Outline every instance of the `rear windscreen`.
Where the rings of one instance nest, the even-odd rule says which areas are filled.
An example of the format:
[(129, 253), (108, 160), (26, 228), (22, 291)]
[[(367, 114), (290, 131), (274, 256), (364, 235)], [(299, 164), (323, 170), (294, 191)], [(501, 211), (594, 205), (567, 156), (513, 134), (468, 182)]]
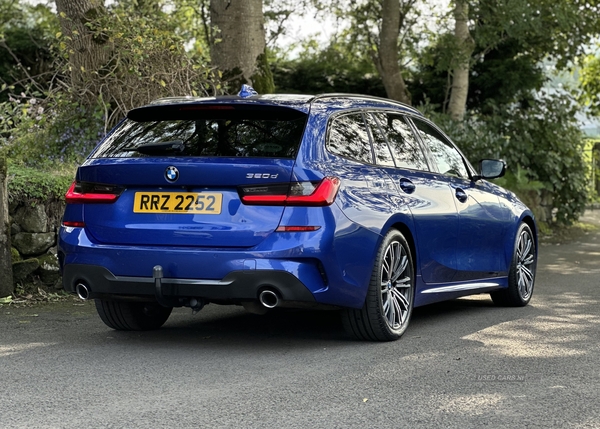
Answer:
[(237, 113), (218, 118), (193, 118), (157, 120), (139, 122), (127, 118), (92, 154), (92, 158), (111, 158), (134, 157), (170, 156), (195, 157), (250, 157), (295, 158), (300, 143), (306, 122), (306, 115), (295, 115), (291, 117), (258, 117), (254, 114), (241, 116)]

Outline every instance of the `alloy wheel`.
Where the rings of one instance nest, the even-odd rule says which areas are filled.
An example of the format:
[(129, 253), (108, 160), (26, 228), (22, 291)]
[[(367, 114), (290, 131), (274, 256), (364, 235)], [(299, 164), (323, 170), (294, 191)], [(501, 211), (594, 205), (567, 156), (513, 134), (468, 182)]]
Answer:
[(409, 259), (406, 250), (399, 241), (393, 241), (387, 247), (383, 259), (381, 269), (381, 296), (385, 318), (390, 328), (394, 330), (400, 329), (407, 321), (410, 311), (411, 295), (412, 291), (411, 284), (411, 268), (409, 264)]

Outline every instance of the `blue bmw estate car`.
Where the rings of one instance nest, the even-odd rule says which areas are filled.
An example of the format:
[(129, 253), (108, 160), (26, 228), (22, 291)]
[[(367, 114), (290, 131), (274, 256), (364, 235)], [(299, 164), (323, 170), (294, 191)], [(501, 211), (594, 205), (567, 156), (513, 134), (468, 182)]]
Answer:
[(247, 87), (239, 95), (210, 98), (165, 98), (134, 110), (100, 143), (77, 171), (76, 179), (66, 194), (66, 206), (59, 239), (59, 254), (65, 290), (93, 300), (103, 323), (116, 330), (144, 330), (162, 327), (174, 307), (186, 306), (198, 311), (208, 303), (241, 305), (258, 314), (276, 307), (340, 308), (346, 329), (359, 339), (379, 341), (396, 340), (406, 331), (414, 307), (473, 294), (490, 293), (496, 305), (525, 306), (532, 298), (537, 258), (537, 231), (533, 213), (510, 192), (487, 181), (504, 175), (505, 163), (499, 160), (482, 160), (476, 170), (438, 127), (411, 107), (386, 99), (349, 94), (301, 95), (259, 95)]

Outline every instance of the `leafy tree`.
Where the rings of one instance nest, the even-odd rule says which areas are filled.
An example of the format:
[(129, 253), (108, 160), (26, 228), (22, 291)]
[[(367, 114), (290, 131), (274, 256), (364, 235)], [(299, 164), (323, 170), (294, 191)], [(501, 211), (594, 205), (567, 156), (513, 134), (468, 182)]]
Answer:
[(419, 37), (417, 33), (412, 31), (419, 17), (419, 11), (415, 6), (418, 0), (364, 0), (350, 2), (334, 1), (338, 15), (350, 19), (350, 28), (345, 35), (348, 39), (348, 43), (353, 46), (355, 51), (364, 51), (373, 62), (381, 78), (389, 98), (410, 104), (411, 97), (406, 84), (406, 77), (408, 73), (405, 62), (412, 52)]
[(39, 5), (33, 6), (6, 0), (0, 0), (0, 83), (3, 89), (0, 93), (0, 102), (7, 101), (9, 91), (20, 93), (24, 91), (28, 85), (35, 85), (38, 91), (47, 90), (55, 68), (55, 63), (51, 49), (51, 41), (58, 30), (58, 22), (54, 13), (45, 5)]
[(442, 114), (431, 114), (435, 119), (449, 134), (473, 163), (484, 158), (503, 158), (509, 166), (508, 180), (504, 183), (521, 196), (534, 190), (537, 194), (538, 198), (524, 197), (538, 214), (539, 220), (564, 224), (569, 224), (576, 220), (583, 211), (587, 200), (587, 169), (582, 155), (583, 137), (575, 116), (579, 107), (570, 95), (541, 92), (534, 101), (526, 104), (515, 103), (508, 106), (494, 105), (492, 115), (482, 116), (471, 112), (463, 122), (456, 122)]
[(86, 99), (88, 104), (92, 104), (101, 90), (101, 84), (97, 78), (101, 73), (109, 73), (110, 68), (109, 64), (113, 48), (106, 37), (97, 31), (97, 20), (106, 15), (106, 11), (103, 0), (55, 0), (57, 10), (62, 30), (63, 41), (61, 45), (68, 59), (71, 85), (79, 90), (82, 97)]
[(585, 105), (588, 106), (592, 114), (600, 117), (600, 56), (591, 54), (584, 57), (582, 61), (582, 66), (580, 78), (581, 88), (582, 91), (578, 99)]
[[(539, 68), (539, 63), (543, 60), (551, 60), (559, 70), (568, 67), (582, 52), (587, 43), (600, 32), (600, 0), (571, 0), (565, 1), (537, 0), (470, 0), (469, 5), (469, 31), (476, 44), (469, 61), (471, 69), (471, 83), (474, 84), (478, 74), (476, 68), (480, 68), (490, 59), (496, 59), (495, 67), (499, 66), (497, 60), (504, 58), (509, 63), (500, 68), (510, 72), (512, 62), (519, 66), (517, 70), (525, 73), (519, 81), (531, 83), (522, 93), (527, 93), (527, 89), (539, 88), (542, 72)], [(441, 84), (438, 74), (446, 74), (443, 90), (430, 91), (445, 94), (440, 106), (446, 111), (452, 83), (452, 70), (456, 69), (457, 59), (463, 58), (466, 46), (448, 33), (437, 35), (432, 35), (434, 47), (426, 60), (421, 62), (425, 76), (417, 76), (418, 81), (428, 77), (436, 77), (431, 83)], [(513, 85), (515, 75), (513, 71), (510, 77), (498, 76), (498, 82), (487, 86), (480, 85), (479, 90), (496, 88)], [(469, 87), (469, 98), (463, 102), (472, 107), (471, 98), (474, 93)], [(486, 92), (478, 95), (479, 100), (490, 98)], [(456, 1), (456, 6), (463, 2)], [(469, 38), (464, 38), (468, 44)]]
[(452, 72), (452, 79), (448, 109), (448, 113), (453, 120), (461, 121), (464, 117), (467, 104), (467, 97), (469, 89), (470, 58), (475, 48), (475, 43), (469, 31), (468, 25), (469, 11), (469, 5), (467, 0), (455, 0), (454, 12), (453, 12), (455, 23), (454, 36), (453, 40), (456, 46), (451, 64)]
[(385, 97), (386, 93), (382, 82), (371, 60), (364, 56), (356, 55), (348, 46), (334, 41), (322, 51), (316, 42), (308, 43), (298, 58), (293, 60), (278, 60), (273, 62), (272, 67), (277, 92), (314, 94), (338, 92), (368, 94), (378, 96)]
[[(95, 3), (94, 12), (75, 10), (79, 15), (62, 11), (63, 30), (55, 42), (61, 52), (65, 53), (61, 68), (47, 91), (37, 91), (33, 86), (20, 93), (11, 93), (8, 101), (0, 104), (0, 148), (7, 153), (13, 161), (29, 165), (40, 166), (56, 162), (79, 162), (85, 157), (101, 137), (132, 108), (165, 96), (198, 95), (213, 95), (219, 92), (220, 86), (209, 65), (189, 56), (184, 47), (184, 40), (176, 33), (177, 24), (173, 22), (172, 15), (159, 8), (140, 8), (139, 2), (123, 1), (106, 8), (99, 7), (100, 3)], [(78, 47), (91, 43), (103, 51), (102, 55), (94, 58), (84, 58), (86, 51), (77, 51)], [(73, 21), (80, 22), (85, 21), (84, 30), (71, 26)], [(78, 73), (72, 70), (79, 65)], [(74, 6), (82, 7), (83, 1)]]
[[(542, 63), (536, 61), (530, 54), (524, 53), (520, 41), (513, 39), (508, 39), (486, 54), (483, 61), (479, 61), (472, 65), (469, 78), (469, 88), (467, 100), (467, 109), (489, 114), (492, 110), (492, 105), (504, 105), (516, 102), (526, 103), (531, 100), (532, 91), (539, 91), (547, 79)], [(450, 77), (444, 65), (449, 63), (449, 57), (452, 51), (445, 49), (446, 43), (440, 40), (438, 44), (427, 47), (416, 61), (417, 69), (413, 74), (413, 78), (409, 83), (415, 104), (428, 103), (437, 107), (439, 111), (447, 112), (450, 86)], [(481, 51), (476, 49), (475, 56)]]
[(215, 27), (218, 32), (211, 42), (211, 60), (213, 65), (222, 72), (225, 80), (230, 82), (237, 91), (241, 83), (251, 83), (259, 93), (271, 93), (274, 89), (273, 79), (268, 64), (266, 52), (263, 10), (263, 0), (249, 0), (234, 2), (227, 0), (210, 0), (210, 14), (211, 26)]

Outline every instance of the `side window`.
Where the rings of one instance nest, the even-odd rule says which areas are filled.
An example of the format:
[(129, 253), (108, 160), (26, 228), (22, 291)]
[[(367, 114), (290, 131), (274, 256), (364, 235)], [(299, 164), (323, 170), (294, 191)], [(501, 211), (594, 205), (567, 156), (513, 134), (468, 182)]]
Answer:
[(401, 115), (390, 113), (372, 113), (379, 123), (388, 140), (391, 149), (394, 155), (398, 167), (419, 170), (428, 170), (426, 159), (419, 145), (411, 128)]
[(417, 119), (413, 120), (424, 142), (429, 148), (433, 156), (433, 160), (437, 166), (439, 172), (444, 174), (467, 179), (469, 175), (462, 157), (453, 145), (449, 142), (436, 130), (428, 124)]
[(366, 114), (365, 119), (371, 131), (375, 160), (378, 165), (395, 167), (395, 165), (388, 143), (385, 137), (381, 132), (380, 128), (375, 120), (370, 114)]
[(373, 163), (372, 156), (371, 147), (362, 114), (358, 113), (336, 117), (331, 123), (327, 147), (330, 152), (348, 158), (364, 163)]

